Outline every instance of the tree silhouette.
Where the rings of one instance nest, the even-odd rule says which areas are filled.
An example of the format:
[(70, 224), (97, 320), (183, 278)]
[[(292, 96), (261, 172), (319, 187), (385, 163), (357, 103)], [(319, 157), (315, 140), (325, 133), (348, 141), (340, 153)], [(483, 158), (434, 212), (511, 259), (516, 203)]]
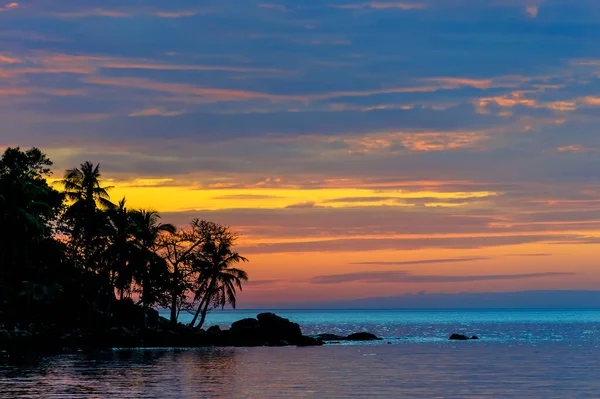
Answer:
[(91, 162), (86, 161), (77, 168), (67, 170), (61, 183), (64, 185), (66, 198), (72, 202), (66, 211), (64, 216), (70, 221), (71, 246), (73, 253), (73, 260), (76, 261), (78, 253), (83, 259), (83, 264), (88, 270), (93, 269), (93, 240), (100, 236), (106, 226), (105, 215), (98, 211), (113, 207), (115, 206), (110, 201), (108, 190), (113, 187), (102, 187), (100, 183), (101, 174), (99, 170), (99, 164), (94, 166)]
[(166, 283), (169, 277), (167, 264), (164, 259), (157, 254), (159, 243), (159, 238), (164, 235), (174, 234), (177, 231), (174, 225), (160, 222), (160, 215), (154, 210), (133, 210), (129, 216), (132, 228), (134, 251), (134, 255), (132, 258), (132, 277), (139, 287), (140, 301), (144, 309), (148, 309), (152, 305), (165, 302), (164, 295), (166, 288)]
[(235, 245), (238, 235), (232, 232), (229, 227), (210, 222), (195, 219), (192, 223), (194, 229), (202, 240), (200, 250), (195, 252), (192, 262), (193, 268), (197, 275), (194, 292), (195, 300), (199, 300), (197, 310), (189, 326), (194, 326), (199, 315), (201, 317), (197, 328), (201, 328), (205, 320), (209, 308), (223, 307), (229, 303), (234, 309), (236, 305), (236, 289), (242, 290), (242, 283), (248, 280), (247, 272), (232, 266), (238, 263), (249, 261), (231, 248)]

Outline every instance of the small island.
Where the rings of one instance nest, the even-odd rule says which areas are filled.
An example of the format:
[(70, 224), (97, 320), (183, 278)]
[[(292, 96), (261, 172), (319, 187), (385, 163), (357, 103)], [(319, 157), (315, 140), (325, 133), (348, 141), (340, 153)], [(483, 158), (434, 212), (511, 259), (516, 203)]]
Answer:
[[(344, 337), (328, 334), (305, 336), (297, 324), (269, 312), (235, 322), (228, 331), (215, 326), (203, 330), (207, 314), (212, 309), (236, 306), (236, 295), (248, 278), (247, 272), (235, 266), (249, 260), (233, 250), (240, 235), (225, 225), (194, 218), (185, 229), (161, 221), (160, 214), (154, 210), (127, 208), (125, 197), (113, 204), (109, 194), (111, 187), (102, 184), (100, 165), (87, 162), (66, 171), (61, 180), (52, 180), (51, 162), (40, 149), (7, 148), (0, 161), (0, 352), (40, 352), (87, 349), (162, 347), (322, 345), (326, 341), (380, 339), (365, 332)], [(185, 326), (178, 321), (181, 311), (192, 312), (194, 318)], [(170, 319), (161, 318), (156, 308), (169, 309)]]

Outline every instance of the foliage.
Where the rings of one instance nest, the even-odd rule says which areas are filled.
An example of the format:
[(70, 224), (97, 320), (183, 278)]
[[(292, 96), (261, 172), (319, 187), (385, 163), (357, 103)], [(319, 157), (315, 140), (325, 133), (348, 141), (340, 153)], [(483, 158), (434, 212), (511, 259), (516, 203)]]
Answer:
[(238, 237), (228, 226), (194, 219), (188, 229), (177, 229), (171, 224), (163, 223), (155, 210), (127, 209), (125, 197), (116, 204), (110, 202), (109, 187), (102, 184), (100, 165), (87, 162), (66, 171), (61, 183), (65, 191), (59, 192), (48, 183), (52, 162), (37, 147), (24, 151), (19, 148), (7, 148), (0, 161), (0, 324), (6, 327), (51, 328), (63, 330), (110, 323), (118, 294), (121, 305), (125, 299), (146, 315), (154, 305), (171, 309), (171, 322), (176, 325), (179, 311), (197, 306), (196, 317), (201, 316), (200, 326), (209, 309), (236, 303), (236, 293), (247, 279), (246, 273), (232, 266), (247, 260), (232, 250)]

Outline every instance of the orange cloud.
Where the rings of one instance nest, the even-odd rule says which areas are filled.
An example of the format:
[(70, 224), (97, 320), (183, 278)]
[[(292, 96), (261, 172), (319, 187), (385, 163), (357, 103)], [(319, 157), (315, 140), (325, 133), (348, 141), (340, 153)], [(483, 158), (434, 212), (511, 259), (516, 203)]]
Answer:
[(466, 86), (467, 87), (473, 87), (481, 89), (488, 89), (494, 87), (494, 83), (492, 79), (470, 79), (466, 78), (444, 77), (436, 77), (432, 78), (425, 78), (420, 80), (424, 81), (438, 83), (445, 88), (454, 88)]
[(536, 6), (531, 6), (526, 8), (526, 12), (532, 17), (534, 18), (537, 17), (539, 10), (540, 9)]
[(362, 138), (348, 139), (343, 141), (350, 146), (348, 153), (353, 154), (367, 154), (385, 151), (394, 153), (406, 150), (422, 152), (447, 151), (461, 149), (473, 149), (484, 150), (483, 144), (489, 137), (487, 133), (483, 132), (402, 132), (396, 133), (369, 134)]
[(458, 132), (442, 133), (436, 132), (434, 133), (419, 133), (406, 135), (402, 142), (404, 146), (412, 151), (430, 152), (433, 151), (443, 151), (472, 148), (473, 149), (477, 148), (482, 149), (481, 144), (488, 139), (488, 135), (477, 132)]
[(533, 91), (516, 91), (504, 96), (487, 97), (481, 98), (475, 101), (476, 111), (481, 114), (489, 114), (490, 112), (488, 106), (492, 104), (504, 108), (512, 108), (517, 106), (521, 106), (531, 108), (544, 108), (556, 111), (573, 111), (577, 109), (577, 101), (571, 100), (559, 101), (543, 102), (536, 99), (524, 98), (523, 95)]
[(587, 96), (579, 99), (579, 101), (587, 105), (598, 106), (600, 106), (600, 97), (588, 96)]
[(151, 108), (143, 110), (134, 112), (128, 115), (131, 117), (148, 116), (163, 116), (167, 117), (172, 116), (176, 116), (180, 115), (184, 113), (184, 111), (167, 111), (161, 108)]
[(564, 146), (556, 148), (558, 152), (570, 152), (581, 153), (591, 151), (595, 150), (594, 149), (586, 147), (582, 145), (571, 145), (567, 146)]
[(15, 64), (22, 63), (23, 61), (17, 58), (5, 56), (1, 54), (0, 55), (0, 63)]
[(3, 12), (8, 11), (12, 9), (18, 8), (19, 7), (19, 3), (15, 2), (12, 2), (7, 4), (3, 7), (0, 7), (0, 12)]
[(429, 92), (436, 91), (436, 87), (418, 87), (394, 88), (364, 91), (346, 91), (301, 95), (280, 95), (258, 92), (225, 89), (209, 88), (203, 88), (184, 84), (159, 82), (148, 79), (138, 78), (113, 78), (91, 77), (82, 79), (84, 82), (92, 84), (122, 87), (132, 87), (149, 90), (160, 91), (169, 93), (208, 97), (212, 101), (237, 101), (255, 99), (262, 99), (276, 102), (287, 101), (294, 101), (306, 103), (316, 100), (324, 100), (343, 97), (363, 97), (381, 94), (402, 93)]

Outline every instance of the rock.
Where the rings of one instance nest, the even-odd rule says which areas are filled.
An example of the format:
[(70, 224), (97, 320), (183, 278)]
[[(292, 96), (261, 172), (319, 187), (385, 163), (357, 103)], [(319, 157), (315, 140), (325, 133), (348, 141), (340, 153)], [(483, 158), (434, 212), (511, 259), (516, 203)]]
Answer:
[(273, 342), (286, 341), (292, 343), (302, 338), (302, 333), (299, 325), (289, 320), (276, 315), (272, 313), (260, 313), (257, 317), (264, 339), (269, 343)]
[(260, 346), (266, 344), (260, 324), (257, 319), (251, 318), (246, 318), (232, 323), (230, 331), (230, 344), (236, 346)]
[(453, 333), (449, 338), (449, 340), (469, 340), (469, 337), (465, 335), (461, 334)]
[(272, 346), (295, 345), (301, 346), (322, 345), (323, 341), (313, 337), (303, 336), (299, 325), (289, 320), (276, 315), (272, 313), (262, 313), (257, 316), (257, 319), (247, 318), (233, 323), (227, 337), (227, 343), (236, 346)]
[(473, 340), (478, 340), (479, 338), (479, 337), (474, 335), (470, 338)]
[(208, 328), (207, 333), (212, 334), (219, 334), (219, 336), (222, 332), (222, 331), (220, 327), (221, 326), (215, 325)]
[(346, 337), (338, 335), (332, 334), (322, 333), (324, 334), (319, 334), (315, 336), (313, 336), (317, 339), (319, 339), (325, 341), (339, 341), (346, 340)]
[(378, 340), (382, 340), (382, 338), (380, 338), (373, 334), (366, 332), (361, 332), (357, 333), (351, 334), (346, 337), (346, 340), (355, 341), (367, 341)]

